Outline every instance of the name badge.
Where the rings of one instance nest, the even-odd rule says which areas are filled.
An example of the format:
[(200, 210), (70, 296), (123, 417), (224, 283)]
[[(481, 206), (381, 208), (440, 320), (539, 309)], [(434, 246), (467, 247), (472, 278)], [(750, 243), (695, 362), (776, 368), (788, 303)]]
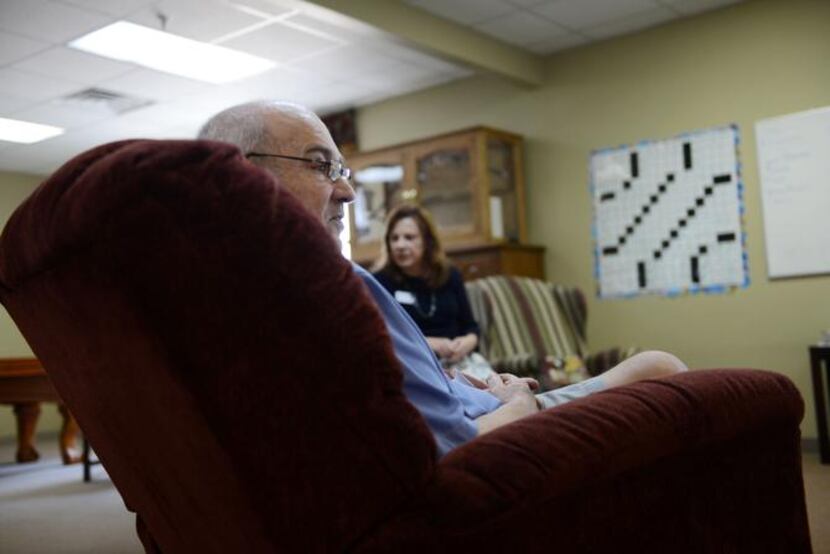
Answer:
[(416, 301), (414, 294), (409, 291), (401, 290), (397, 290), (394, 295), (395, 299), (401, 304), (410, 305), (414, 305)]

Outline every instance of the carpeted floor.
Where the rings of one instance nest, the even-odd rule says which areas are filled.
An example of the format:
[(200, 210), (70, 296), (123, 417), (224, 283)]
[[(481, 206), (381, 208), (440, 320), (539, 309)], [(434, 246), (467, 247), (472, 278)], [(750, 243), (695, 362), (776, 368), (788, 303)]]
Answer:
[(58, 454), (56, 437), (38, 440), (37, 446), (42, 456), (38, 462), (27, 464), (8, 463), (14, 459), (14, 444), (0, 444), (0, 554), (123, 554), (144, 553), (134, 530), (134, 516), (127, 512), (119, 495), (101, 465), (93, 466), (91, 483), (83, 483), (81, 465), (63, 466)]
[[(144, 552), (134, 532), (134, 516), (125, 510), (123, 503), (101, 466), (93, 466), (93, 482), (82, 483), (82, 470), (80, 466), (63, 466), (60, 462), (54, 436), (37, 441), (43, 459), (33, 464), (14, 464), (14, 446), (11, 442), (0, 443), (0, 554), (130, 554)], [(807, 452), (804, 456), (804, 475), (813, 544), (815, 554), (830, 554), (830, 473), (830, 465), (821, 465), (816, 454)]]

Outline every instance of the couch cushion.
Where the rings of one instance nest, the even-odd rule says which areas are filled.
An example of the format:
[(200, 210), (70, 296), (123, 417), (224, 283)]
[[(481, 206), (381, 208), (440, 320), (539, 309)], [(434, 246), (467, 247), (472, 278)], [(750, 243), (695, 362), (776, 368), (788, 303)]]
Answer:
[[(510, 365), (510, 362), (530, 358), (534, 364), (548, 355), (564, 358), (569, 356), (582, 357), (586, 352), (585, 340), (579, 330), (578, 312), (573, 304), (562, 305), (560, 299), (568, 297), (561, 286), (554, 295), (554, 286), (544, 281), (523, 277), (495, 276), (477, 280), (469, 284), (467, 289), (478, 288), (486, 303), (488, 344), (487, 355), (494, 363)], [(470, 296), (479, 296), (475, 291)]]

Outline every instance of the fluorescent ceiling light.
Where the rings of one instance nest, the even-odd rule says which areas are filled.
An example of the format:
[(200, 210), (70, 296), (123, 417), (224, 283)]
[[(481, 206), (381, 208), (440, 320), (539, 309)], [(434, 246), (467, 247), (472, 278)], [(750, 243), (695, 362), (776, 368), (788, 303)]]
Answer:
[(70, 47), (102, 56), (133, 63), (164, 72), (212, 83), (224, 83), (240, 79), (266, 71), (277, 65), (273, 61), (223, 47), (194, 40), (124, 21), (119, 21), (83, 36), (69, 43)]
[(17, 120), (4, 118), (0, 118), (0, 140), (26, 144), (31, 144), (56, 136), (63, 134), (64, 130), (63, 128)]

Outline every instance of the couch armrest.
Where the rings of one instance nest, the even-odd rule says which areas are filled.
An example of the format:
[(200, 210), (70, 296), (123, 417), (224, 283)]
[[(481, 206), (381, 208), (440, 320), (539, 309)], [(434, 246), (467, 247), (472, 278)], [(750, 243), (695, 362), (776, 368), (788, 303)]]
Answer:
[(638, 466), (710, 443), (728, 440), (741, 434), (781, 425), (789, 427), (797, 435), (804, 408), (800, 394), (789, 379), (779, 374), (756, 370), (697, 370), (664, 379), (647, 381), (596, 394), (588, 398), (548, 410), (485, 435), (450, 453), (439, 464), (435, 483), (444, 507), (459, 515), (468, 510), (478, 517), (493, 515), (515, 506), (565, 494), (599, 480), (609, 479)]

